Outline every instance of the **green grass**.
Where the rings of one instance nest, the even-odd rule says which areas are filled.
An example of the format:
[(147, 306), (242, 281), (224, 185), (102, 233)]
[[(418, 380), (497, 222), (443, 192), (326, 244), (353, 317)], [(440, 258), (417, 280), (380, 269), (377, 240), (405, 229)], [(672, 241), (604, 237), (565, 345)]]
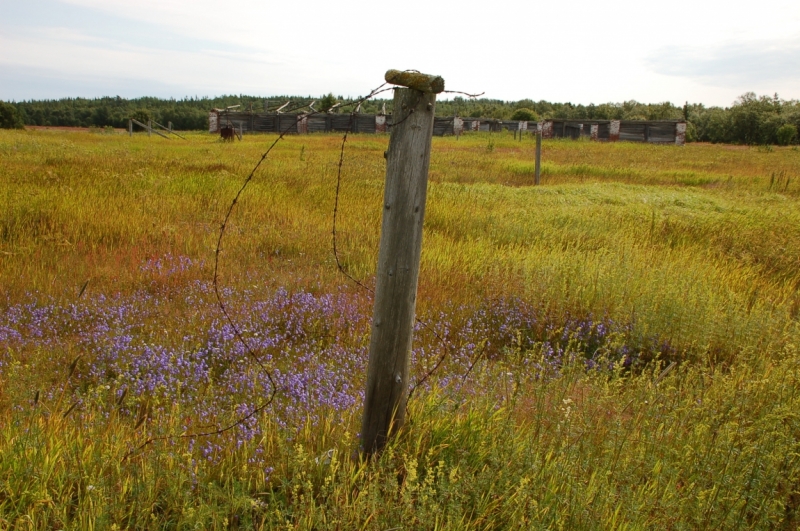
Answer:
[[(629, 529), (797, 529), (800, 522), (800, 427), (797, 404), (800, 320), (800, 153), (788, 147), (765, 152), (741, 147), (693, 144), (684, 147), (559, 141), (544, 142), (542, 186), (532, 186), (534, 143), (505, 135), (434, 138), (417, 312), (425, 318), (457, 322), (497, 300), (518, 299), (536, 308), (544, 322), (556, 326), (575, 318), (606, 319), (629, 327), (619, 342), (652, 353), (669, 344), (668, 360), (651, 354), (648, 365), (587, 372), (579, 359), (552, 380), (518, 376), (542, 354), (504, 343), (476, 362), (466, 396), (439, 382), (410, 402), (410, 421), (375, 463), (350, 459), (358, 443), (360, 405), (288, 435), (268, 413), (259, 418), (264, 437), (238, 446), (234, 437), (218, 437), (217, 458), (208, 462), (185, 439), (157, 442), (124, 458), (148, 437), (179, 432), (189, 411), (181, 403), (149, 404), (160, 412), (137, 427), (137, 411), (117, 408), (107, 384), (80, 372), (68, 381), (65, 367), (87, 348), (65, 332), (58, 347), (21, 348), (0, 344), (0, 529), (163, 529)], [(225, 145), (209, 135), (191, 134), (188, 142), (124, 135), (0, 131), (0, 311), (35, 301), (71, 305), (88, 279), (84, 297), (129, 295), (145, 289), (164, 303), (134, 334), (138, 339), (180, 345), (187, 331), (203, 329), (204, 317), (177, 294), (197, 280), (209, 280), (219, 223), (245, 176), (274, 136), (245, 136), (244, 141)], [(221, 279), (227, 288), (268, 293), (280, 287), (321, 294), (358, 292), (336, 269), (331, 250), (331, 224), (341, 136), (290, 136), (273, 151), (240, 201), (223, 244)], [(387, 136), (351, 135), (345, 150), (338, 227), (340, 258), (349, 273), (371, 285), (377, 256)], [(183, 275), (153, 277), (141, 264), (169, 253), (206, 263)], [(421, 333), (416, 344), (436, 352), (436, 339)], [(257, 450), (272, 472), (248, 462)], [(661, 377), (661, 370), (673, 359), (679, 366)], [(63, 417), (76, 396), (81, 406)]]
[(269, 448), (276, 466), (268, 478), (261, 469), (248, 467), (248, 457), (257, 445), (228, 446), (220, 463), (205, 467), (182, 442), (161, 444), (124, 461), (132, 435), (130, 423), (85, 415), (79, 423), (30, 412), (16, 415), (18, 424), (6, 423), (0, 431), (2, 448), (0, 510), (6, 525), (21, 528), (112, 528), (228, 529), (235, 521), (244, 529), (388, 529), (394, 527), (444, 529), (687, 529), (795, 529), (797, 524), (798, 454), (798, 354), (795, 349), (782, 362), (772, 363), (755, 356), (725, 374), (698, 368), (679, 369), (662, 378), (648, 371), (636, 377), (587, 375), (578, 369), (558, 379), (514, 390), (499, 407), (492, 399), (457, 402), (433, 391), (412, 404), (410, 421), (375, 463), (366, 463), (350, 458), (357, 441), (347, 426), (329, 424), (303, 430), (290, 443), (276, 435), (259, 443)]

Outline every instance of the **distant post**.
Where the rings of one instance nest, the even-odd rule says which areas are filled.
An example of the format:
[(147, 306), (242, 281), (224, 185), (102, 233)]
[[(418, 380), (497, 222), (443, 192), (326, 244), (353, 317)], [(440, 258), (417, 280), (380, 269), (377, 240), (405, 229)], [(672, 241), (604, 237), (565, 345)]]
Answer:
[(129, 131), (129, 136), (131, 136), (132, 138), (133, 124), (132, 120), (129, 119), (128, 129)]
[(393, 122), (387, 155), (387, 164), (383, 212), (365, 397), (361, 434), (361, 451), (368, 456), (380, 451), (385, 445), (390, 435), (403, 426), (409, 379), (409, 363), (415, 317), (415, 308), (420, 258), (436, 94), (444, 91), (444, 81), (441, 77), (389, 69), (385, 76), (387, 82), (408, 87), (395, 89)]
[(541, 165), (542, 136), (542, 131), (540, 127), (537, 127), (536, 136), (535, 168), (535, 185), (540, 185)]

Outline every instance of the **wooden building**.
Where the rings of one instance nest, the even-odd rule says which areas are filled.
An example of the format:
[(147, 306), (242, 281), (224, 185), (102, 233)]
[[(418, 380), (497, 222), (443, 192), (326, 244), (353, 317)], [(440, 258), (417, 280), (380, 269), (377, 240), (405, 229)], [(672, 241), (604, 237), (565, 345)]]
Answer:
[[(544, 138), (586, 138), (591, 140), (612, 142), (625, 141), (683, 145), (685, 141), (686, 122), (677, 120), (640, 121), (636, 120), (571, 120), (556, 119), (534, 122), (462, 117), (437, 117), (434, 121), (434, 136), (457, 135), (471, 131), (499, 132), (504, 130), (517, 131), (523, 134), (541, 132)], [(209, 133), (218, 133), (222, 127), (231, 127), (242, 133), (262, 132), (267, 133), (285, 132), (293, 134), (304, 134), (320, 132), (386, 133), (391, 126), (392, 115), (354, 114), (318, 114), (233, 112), (225, 110), (213, 109), (209, 115)]]

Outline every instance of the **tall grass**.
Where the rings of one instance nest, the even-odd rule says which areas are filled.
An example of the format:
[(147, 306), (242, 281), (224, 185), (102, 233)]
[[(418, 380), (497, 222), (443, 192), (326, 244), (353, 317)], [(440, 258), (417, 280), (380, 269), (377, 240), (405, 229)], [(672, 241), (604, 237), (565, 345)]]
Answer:
[[(247, 136), (242, 143), (222, 144), (200, 133), (182, 142), (136, 136), (0, 131), (0, 526), (35, 529), (74, 528), (452, 529), (797, 528), (800, 498), (796, 401), (800, 299), (800, 155), (790, 148), (767, 151), (695, 144), (684, 147), (545, 141), (542, 186), (532, 185), (533, 142), (499, 134), (434, 139), (417, 311), (448, 344), (421, 327), (417, 334), (411, 369), (418, 379), (447, 351), (447, 362), (410, 404), (411, 420), (376, 463), (353, 460), (356, 449), (371, 300), (337, 272), (331, 252), (331, 221), (341, 137), (321, 135), (291, 137), (279, 144), (240, 201), (222, 246), (222, 285), (235, 318), (279, 382), (278, 401), (257, 417), (219, 436), (163, 440), (138, 448), (151, 437), (194, 433), (229, 422), (258, 405), (270, 386), (216, 311), (209, 284), (219, 222), (241, 182), (273, 136)], [(371, 284), (376, 260), (387, 137), (351, 135), (346, 145), (337, 231), (341, 262), (351, 275)]]
[[(685, 147), (555, 141), (545, 144), (545, 186), (529, 187), (532, 177), (518, 172), (532, 161), (532, 143), (499, 136), (492, 154), (483, 149), (487, 136), (435, 139), (421, 281), (423, 312), (453, 298), (465, 302), (489, 295), (518, 294), (570, 314), (597, 314), (635, 322), (641, 336), (662, 335), (684, 348), (719, 351), (774, 340), (800, 309), (800, 215), (795, 205), (800, 182), (778, 192), (770, 183), (777, 171), (787, 176), (800, 173), (798, 153), (786, 148), (767, 154), (739, 148), (693, 144)], [(28, 291), (68, 296), (90, 279), (89, 288), (102, 292), (141, 285), (138, 265), (145, 259), (169, 253), (210, 262), (222, 213), (263, 146), (262, 137), (248, 137), (242, 144), (223, 145), (206, 136), (194, 136), (190, 143), (156, 143), (144, 137), (39, 133), (4, 133), (2, 145), (2, 254), (5, 296), (17, 299)], [(253, 269), (282, 286), (287, 282), (334, 284), (343, 281), (331, 264), (330, 232), (339, 138), (331, 136), (292, 137), (281, 143), (240, 204), (224, 246), (223, 271), (231, 279)], [(357, 278), (369, 279), (374, 273), (382, 190), (384, 137), (356, 136), (349, 141), (343, 172), (339, 234), (343, 262)], [(686, 167), (705, 168), (701, 185), (687, 184)]]
[[(71, 421), (30, 408), (5, 416), (2, 432), (0, 509), (6, 525), (21, 528), (116, 528), (297, 529), (389, 529), (394, 527), (444, 529), (645, 529), (657, 526), (672, 529), (796, 529), (798, 518), (798, 356), (795, 350), (777, 364), (756, 356), (726, 374), (699, 368), (677, 369), (664, 377), (648, 372), (632, 377), (567, 370), (562, 377), (517, 387), (505, 398), (492, 392), (465, 400), (434, 391), (411, 403), (410, 422), (374, 464), (350, 458), (357, 445), (355, 415), (342, 422), (304, 426), (288, 440), (266, 415), (258, 421), (266, 428), (262, 439), (238, 446), (233, 438), (221, 444), (217, 459), (205, 460), (183, 440), (165, 443), (122, 460), (138, 437), (131, 418), (105, 418), (100, 412), (88, 412)], [(161, 430), (179, 430), (182, 412), (177, 408), (155, 422)], [(250, 464), (260, 448), (272, 466)]]

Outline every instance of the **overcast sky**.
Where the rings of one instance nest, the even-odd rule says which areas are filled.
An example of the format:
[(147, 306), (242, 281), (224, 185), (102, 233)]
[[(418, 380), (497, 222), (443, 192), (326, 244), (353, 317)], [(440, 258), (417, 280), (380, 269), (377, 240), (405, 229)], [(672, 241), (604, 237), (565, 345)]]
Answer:
[(672, 2), (572, 0), (511, 0), (444, 2), (436, 0), (407, 0), (394, 3), (358, 0), (283, 2), (264, 0), (0, 0), (0, 100), (111, 96), (136, 97), (144, 96), (175, 97), (231, 94), (272, 95), (363, 95), (381, 83), (387, 68), (412, 69), (444, 76), (446, 89), (485, 93), (486, 97), (507, 100), (530, 99), (589, 104), (635, 100), (648, 103), (686, 101), (725, 106), (747, 91), (800, 100), (800, 0), (677, 0)]

